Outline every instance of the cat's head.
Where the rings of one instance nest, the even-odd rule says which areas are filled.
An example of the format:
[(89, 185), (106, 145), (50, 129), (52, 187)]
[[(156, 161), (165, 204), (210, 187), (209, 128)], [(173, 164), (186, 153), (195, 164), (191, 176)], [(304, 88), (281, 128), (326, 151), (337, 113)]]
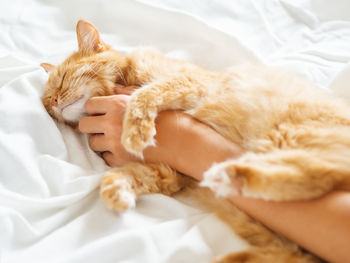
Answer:
[(42, 62), (41, 66), (50, 74), (42, 97), (42, 101), (46, 109), (52, 117), (60, 121), (63, 121), (71, 125), (75, 126), (80, 118), (84, 116), (84, 105), (88, 98), (95, 96), (103, 96), (113, 94), (115, 84), (125, 84), (124, 76), (127, 65), (125, 56), (112, 49), (101, 40), (98, 31), (94, 26), (87, 22), (80, 20), (77, 24), (76, 30), (79, 49), (65, 60), (64, 62), (57, 66)]

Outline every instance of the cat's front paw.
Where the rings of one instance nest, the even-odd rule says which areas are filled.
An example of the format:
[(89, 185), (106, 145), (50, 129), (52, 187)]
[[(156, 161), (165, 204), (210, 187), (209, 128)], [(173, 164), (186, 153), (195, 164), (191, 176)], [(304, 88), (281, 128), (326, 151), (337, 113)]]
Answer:
[(149, 112), (134, 112), (137, 111), (141, 111), (138, 109), (134, 109), (134, 111), (126, 113), (123, 124), (123, 130), (121, 139), (121, 143), (127, 151), (141, 158), (142, 160), (143, 156), (142, 152), (145, 148), (149, 146), (155, 146), (155, 142), (154, 138), (156, 131), (154, 120), (156, 114), (152, 114), (155, 116), (150, 116)]
[(234, 164), (227, 162), (223, 162), (225, 163), (214, 164), (210, 169), (205, 172), (203, 176), (203, 180), (200, 185), (209, 188), (219, 196), (226, 197), (241, 194), (241, 190), (243, 185), (243, 178), (237, 175)]
[(131, 208), (134, 208), (136, 203), (136, 196), (134, 192), (131, 184), (128, 180), (124, 179), (116, 178), (112, 176), (106, 176), (101, 180), (100, 190), (100, 194), (107, 207), (112, 210), (119, 212), (124, 211)]

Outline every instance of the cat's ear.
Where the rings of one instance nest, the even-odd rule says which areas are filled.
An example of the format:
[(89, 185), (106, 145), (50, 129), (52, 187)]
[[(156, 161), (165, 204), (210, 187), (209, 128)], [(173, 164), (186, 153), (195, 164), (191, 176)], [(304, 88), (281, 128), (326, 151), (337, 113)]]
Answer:
[(46, 72), (48, 73), (52, 71), (52, 70), (56, 68), (56, 66), (48, 63), (41, 63), (40, 66), (45, 69)]
[(103, 48), (103, 44), (100, 38), (100, 36), (96, 28), (91, 24), (83, 20), (79, 20), (76, 29), (78, 42), (79, 50), (80, 51), (84, 54), (90, 54), (88, 53), (98, 52)]

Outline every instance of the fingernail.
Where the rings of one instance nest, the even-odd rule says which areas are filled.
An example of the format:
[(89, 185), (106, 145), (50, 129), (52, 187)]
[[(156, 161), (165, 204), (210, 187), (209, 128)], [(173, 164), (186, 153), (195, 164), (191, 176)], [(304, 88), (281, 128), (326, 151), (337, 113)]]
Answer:
[(123, 88), (125, 86), (118, 83), (116, 83), (115, 86), (115, 88)]

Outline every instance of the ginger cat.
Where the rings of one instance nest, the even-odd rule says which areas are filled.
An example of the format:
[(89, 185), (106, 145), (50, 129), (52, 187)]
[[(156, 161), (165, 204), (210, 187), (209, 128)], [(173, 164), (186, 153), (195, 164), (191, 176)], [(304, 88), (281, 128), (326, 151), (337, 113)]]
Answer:
[[(213, 128), (219, 133), (245, 149), (246, 153), (240, 158), (213, 165), (204, 175), (203, 185), (211, 189), (218, 198), (205, 188), (192, 187), (193, 183), (163, 164), (130, 163), (122, 167), (111, 169), (102, 179), (100, 193), (108, 208), (122, 211), (134, 206), (137, 196), (147, 193), (160, 193), (171, 195), (189, 184), (193, 189), (190, 194), (196, 195), (221, 218), (252, 245), (251, 249), (217, 258), (212, 262), (229, 263), (243, 262), (256, 263), (300, 263), (321, 262), (317, 258), (303, 251), (295, 244), (275, 234), (240, 211), (222, 197), (238, 194), (270, 200), (304, 200), (318, 197), (334, 189), (350, 189), (350, 106), (343, 101), (313, 87), (308, 83), (281, 71), (261, 66), (244, 65), (221, 72), (208, 71), (190, 63), (168, 58), (152, 50), (139, 49), (126, 56), (122, 55), (103, 42), (94, 26), (80, 19), (77, 25), (78, 50), (57, 67), (45, 63), (41, 64), (50, 74), (42, 100), (47, 110), (53, 118), (74, 126), (84, 114), (84, 103), (92, 96), (113, 95), (115, 84), (134, 85), (141, 87), (131, 95), (123, 125), (122, 143), (126, 150), (140, 157), (144, 148), (155, 143), (153, 139), (156, 132), (154, 121), (160, 111), (170, 109), (180, 109)], [(238, 190), (233, 182), (235, 178), (240, 178), (244, 184)]]

